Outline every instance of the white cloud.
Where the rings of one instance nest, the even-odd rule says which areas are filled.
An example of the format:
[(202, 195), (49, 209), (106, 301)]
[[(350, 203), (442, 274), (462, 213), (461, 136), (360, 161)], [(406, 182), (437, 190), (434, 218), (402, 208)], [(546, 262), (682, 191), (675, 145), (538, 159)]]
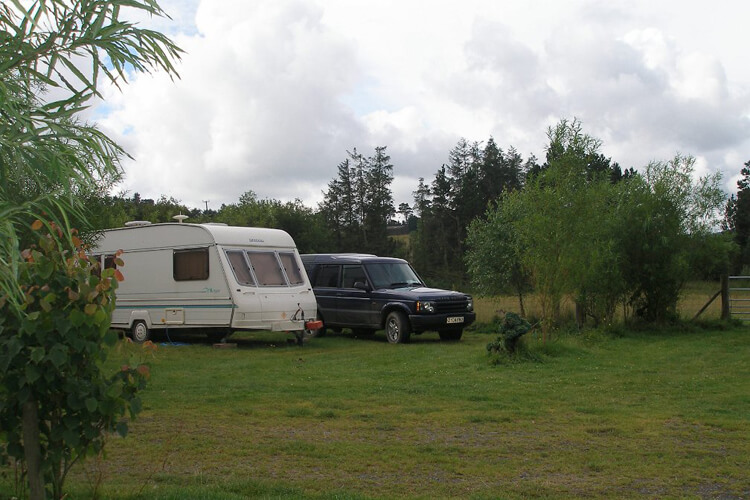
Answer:
[(586, 132), (603, 139), (605, 153), (624, 167), (640, 167), (653, 159), (668, 159), (677, 151), (700, 158), (701, 170), (723, 169), (727, 180), (740, 170), (750, 144), (750, 74), (739, 46), (750, 7), (720, 0), (710, 17), (700, 2), (590, 1), (540, 2), (469, 0), (462, 2), (377, 1), (207, 0), (188, 2), (169, 0), (163, 4), (176, 22), (158, 21), (157, 27), (169, 33), (186, 52), (178, 69), (182, 78), (174, 82), (163, 75), (139, 75), (121, 92), (108, 92), (106, 105), (92, 114), (136, 159), (125, 163), (126, 179), (122, 187), (147, 197), (172, 196), (196, 208), (236, 202), (243, 191), (254, 190), (260, 198), (300, 199), (313, 206), (352, 147), (367, 155), (377, 146), (387, 146), (395, 168), (393, 189), (396, 203), (410, 202), (420, 176), (430, 181), (460, 137), (484, 142), (491, 134), (501, 148), (515, 147), (523, 157), (532, 153), (543, 159), (546, 128), (561, 118), (579, 117)]

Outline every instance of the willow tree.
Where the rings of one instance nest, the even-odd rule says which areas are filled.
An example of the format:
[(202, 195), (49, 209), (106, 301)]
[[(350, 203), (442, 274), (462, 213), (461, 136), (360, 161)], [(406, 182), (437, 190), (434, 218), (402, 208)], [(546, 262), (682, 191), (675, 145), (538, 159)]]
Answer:
[[(80, 309), (96, 318), (100, 347), (106, 341), (106, 326), (95, 302), (103, 297), (90, 297), (91, 305), (80, 304), (81, 296), (71, 282), (52, 279), (69, 265), (83, 288), (98, 281), (95, 268), (77, 258), (81, 250), (70, 221), (86, 226), (87, 215), (77, 194), (94, 190), (120, 179), (123, 149), (93, 125), (80, 120), (80, 113), (100, 97), (102, 84), (124, 85), (130, 72), (164, 71), (176, 76), (175, 65), (181, 51), (168, 37), (125, 20), (125, 11), (140, 11), (157, 17), (166, 15), (154, 0), (11, 0), (0, 4), (0, 305), (3, 321), (0, 325), (0, 385), (5, 451), (20, 460), (26, 457), (31, 498), (42, 498), (45, 494), (42, 484), (52, 485), (53, 495), (60, 496), (61, 483), (50, 476), (49, 461), (68, 455), (68, 451), (50, 448), (48, 423), (56, 419), (46, 413), (51, 391), (77, 380), (39, 382), (35, 369), (50, 362), (56, 376), (82, 372), (90, 380), (93, 372), (72, 370), (73, 364), (88, 363), (98, 367), (101, 360), (79, 350), (86, 343), (79, 337), (81, 317), (71, 312)], [(56, 312), (70, 307), (71, 315), (62, 317), (75, 324), (40, 323), (37, 330), (33, 326), (52, 303)], [(46, 226), (43, 251), (52, 262), (35, 274), (28, 269), (36, 262), (28, 257), (39, 251), (40, 225)], [(81, 436), (68, 435), (59, 443), (80, 454), (91, 450), (78, 448)], [(57, 411), (75, 413), (81, 409), (67, 406), (76, 398), (63, 398)], [(84, 406), (100, 408), (94, 395)], [(23, 411), (23, 418), (13, 419), (13, 411)], [(52, 335), (58, 339), (54, 345), (48, 343)], [(46, 299), (33, 295), (41, 291)], [(67, 296), (65, 304), (56, 302)]]

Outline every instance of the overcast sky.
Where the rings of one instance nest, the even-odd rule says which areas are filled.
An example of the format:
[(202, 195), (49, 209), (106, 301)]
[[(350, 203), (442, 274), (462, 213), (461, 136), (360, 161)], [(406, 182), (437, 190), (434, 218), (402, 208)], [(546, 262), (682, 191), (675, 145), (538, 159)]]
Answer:
[(91, 110), (91, 117), (135, 158), (124, 162), (125, 180), (115, 190), (157, 199), (162, 193), (192, 207), (218, 209), (222, 203), (236, 203), (242, 193), (252, 189), (261, 199), (300, 200), (314, 208), (351, 148), (369, 156), (376, 146), (386, 146), (394, 167), (394, 201), (411, 203), (420, 176), (430, 182), (460, 138), (483, 142), (492, 136), (503, 150), (513, 145), (524, 158), (532, 154), (543, 161), (547, 127), (564, 118), (579, 118), (586, 133), (603, 140), (602, 152), (625, 168), (643, 168), (650, 160), (666, 160), (678, 153), (694, 155), (699, 173), (723, 171), (726, 192), (734, 192), (741, 167), (750, 159), (750, 66), (747, 55), (750, 2), (737, 0), (696, 1), (474, 0), (451, 1), (395, 0), (162, 0), (160, 4), (173, 20), (140, 20), (142, 24), (169, 34), (186, 52), (178, 66), (181, 79), (173, 81), (163, 75), (136, 75), (122, 91), (107, 90), (105, 102)]

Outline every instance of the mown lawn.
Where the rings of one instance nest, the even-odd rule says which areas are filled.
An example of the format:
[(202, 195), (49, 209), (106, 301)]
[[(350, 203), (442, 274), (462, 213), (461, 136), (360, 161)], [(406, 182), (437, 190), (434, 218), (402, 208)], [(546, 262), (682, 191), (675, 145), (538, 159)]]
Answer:
[[(460, 343), (440, 343), (435, 333), (414, 337), (410, 345), (387, 345), (382, 332), (368, 340), (342, 334), (316, 339), (299, 348), (277, 334), (245, 334), (234, 337), (237, 349), (217, 349), (199, 339), (186, 345), (160, 345), (153, 357), (141, 354), (137, 347), (123, 345), (123, 355), (131, 350), (152, 364), (152, 381), (143, 396), (145, 408), (126, 438), (111, 437), (105, 461), (92, 460), (76, 468), (66, 484), (71, 498), (144, 498), (453, 498), (750, 498), (750, 329), (736, 327), (727, 329), (629, 333), (619, 337), (600, 334), (565, 336), (543, 345), (533, 337), (528, 342), (542, 361), (491, 365), (484, 346), (495, 336), (468, 331)], [(7, 497), (15, 493), (12, 469), (3, 469), (0, 490)]]

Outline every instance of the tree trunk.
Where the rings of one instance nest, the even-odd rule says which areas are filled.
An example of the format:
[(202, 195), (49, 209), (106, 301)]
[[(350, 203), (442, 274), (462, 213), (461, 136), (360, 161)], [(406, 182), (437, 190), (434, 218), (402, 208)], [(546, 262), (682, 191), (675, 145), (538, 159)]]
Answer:
[(37, 403), (33, 398), (23, 404), (22, 413), (22, 424), (24, 447), (24, 453), (27, 466), (27, 471), (29, 484), (30, 500), (44, 500), (45, 494), (43, 476), (41, 466), (41, 454)]
[(585, 317), (585, 309), (584, 305), (577, 301), (575, 303), (575, 317), (577, 326), (579, 330), (584, 327)]
[(525, 318), (526, 316), (523, 298), (523, 294), (519, 291), (518, 293), (518, 297), (521, 317)]

